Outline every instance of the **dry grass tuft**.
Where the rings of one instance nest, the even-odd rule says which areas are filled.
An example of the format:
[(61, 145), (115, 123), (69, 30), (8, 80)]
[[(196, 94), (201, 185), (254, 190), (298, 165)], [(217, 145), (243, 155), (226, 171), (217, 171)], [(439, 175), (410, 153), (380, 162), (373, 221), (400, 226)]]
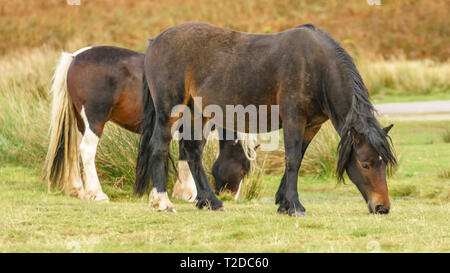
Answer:
[(242, 195), (246, 200), (258, 200), (261, 196), (264, 191), (264, 173), (265, 167), (267, 160), (267, 156), (265, 156), (261, 164), (253, 166), (247, 176), (245, 176), (242, 182), (243, 183), (241, 187)]
[(447, 92), (450, 88), (450, 63), (437, 63), (430, 60), (410, 61), (401, 56), (396, 59), (389, 60), (381, 59), (374, 61), (368, 61), (363, 58), (359, 59), (357, 65), (366, 85), (372, 96), (381, 95), (401, 95), (405, 96), (420, 95), (439, 94)]
[(331, 122), (327, 122), (322, 127), (319, 132), (313, 140), (307, 150), (304, 157), (301, 168), (300, 173), (315, 178), (322, 177), (331, 180), (336, 180), (336, 173), (335, 173), (338, 156), (337, 149), (340, 138), (331, 124)]
[[(339, 137), (332, 126), (330, 122), (326, 122), (322, 127), (309, 146), (304, 156), (300, 170), (300, 175), (304, 175), (315, 178), (323, 177), (329, 179), (336, 179), (335, 169), (338, 156), (337, 155), (337, 146), (339, 142)], [(283, 143), (281, 143), (278, 151), (264, 152), (259, 153), (265, 156), (267, 162), (264, 171), (267, 174), (276, 175), (283, 174), (284, 170), (284, 150)], [(257, 163), (261, 165), (262, 161)]]
[(450, 129), (445, 129), (445, 131), (442, 135), (443, 139), (445, 143), (450, 143)]

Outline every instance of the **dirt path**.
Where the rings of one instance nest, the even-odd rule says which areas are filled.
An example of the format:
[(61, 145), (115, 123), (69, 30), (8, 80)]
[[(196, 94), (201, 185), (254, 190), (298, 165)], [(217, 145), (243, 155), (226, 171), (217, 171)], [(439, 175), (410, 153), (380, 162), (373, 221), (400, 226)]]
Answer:
[(446, 100), (444, 101), (416, 102), (398, 103), (376, 104), (375, 107), (379, 115), (383, 117), (389, 118), (391, 120), (450, 120), (450, 100)]

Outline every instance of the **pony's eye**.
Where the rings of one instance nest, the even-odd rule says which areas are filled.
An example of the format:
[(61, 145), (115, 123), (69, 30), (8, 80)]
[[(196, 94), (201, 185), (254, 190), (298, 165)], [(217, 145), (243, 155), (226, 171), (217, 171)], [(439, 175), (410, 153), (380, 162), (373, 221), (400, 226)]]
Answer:
[(369, 165), (365, 163), (361, 163), (361, 167), (365, 169), (369, 169), (371, 167)]

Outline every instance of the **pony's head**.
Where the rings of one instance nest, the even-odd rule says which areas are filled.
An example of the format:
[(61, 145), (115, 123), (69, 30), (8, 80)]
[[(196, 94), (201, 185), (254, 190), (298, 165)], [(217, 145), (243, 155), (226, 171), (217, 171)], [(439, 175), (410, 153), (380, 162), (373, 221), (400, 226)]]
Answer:
[(220, 192), (227, 190), (233, 192), (231, 193), (239, 194), (239, 190), (243, 179), (249, 172), (251, 167), (252, 162), (247, 156), (244, 151), (242, 141), (226, 140), (221, 140), (220, 145), (221, 149), (218, 157), (213, 166), (212, 171), (215, 183), (216, 194), (220, 194)]
[[(353, 92), (341, 92), (337, 93), (335, 88), (334, 94), (342, 97), (343, 94), (353, 94), (346, 97), (347, 101), (335, 109), (345, 110), (345, 115), (334, 115), (332, 119), (341, 137), (338, 149), (339, 153), (337, 168), (338, 179), (342, 181), (344, 172), (346, 171), (351, 180), (357, 187), (363, 196), (368, 205), (369, 211), (373, 213), (388, 214), (390, 209), (390, 203), (386, 178), (386, 172), (388, 168), (396, 165), (396, 161), (388, 133), (393, 124), (383, 129), (375, 117), (375, 110), (370, 100), (368, 91), (357, 69), (353, 60), (343, 48), (337, 42), (324, 32), (319, 30), (335, 48), (338, 67), (338, 71), (342, 74), (340, 79), (343, 81), (341, 86), (351, 89)], [(351, 105), (349, 109), (344, 105), (349, 103), (351, 97)], [(335, 100), (342, 103), (342, 99)]]
[(341, 180), (345, 169), (351, 180), (357, 187), (363, 196), (371, 213), (388, 214), (390, 209), (390, 202), (386, 178), (387, 168), (396, 163), (395, 158), (391, 152), (388, 133), (393, 126), (393, 124), (378, 131), (373, 131), (368, 134), (362, 134), (353, 128), (349, 129), (346, 135), (341, 139), (340, 148), (340, 160), (338, 166), (338, 175)]

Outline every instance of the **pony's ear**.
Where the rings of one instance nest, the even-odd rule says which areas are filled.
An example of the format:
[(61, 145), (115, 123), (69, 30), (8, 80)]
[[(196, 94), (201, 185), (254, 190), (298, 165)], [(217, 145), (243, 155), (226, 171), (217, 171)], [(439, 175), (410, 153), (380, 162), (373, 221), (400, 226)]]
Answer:
[(394, 125), (395, 124), (392, 124), (388, 126), (383, 128), (383, 130), (385, 133), (385, 135), (388, 135), (388, 133)]
[(349, 136), (351, 136), (354, 143), (357, 144), (360, 142), (359, 137), (359, 135), (356, 130), (352, 127), (348, 132)]

